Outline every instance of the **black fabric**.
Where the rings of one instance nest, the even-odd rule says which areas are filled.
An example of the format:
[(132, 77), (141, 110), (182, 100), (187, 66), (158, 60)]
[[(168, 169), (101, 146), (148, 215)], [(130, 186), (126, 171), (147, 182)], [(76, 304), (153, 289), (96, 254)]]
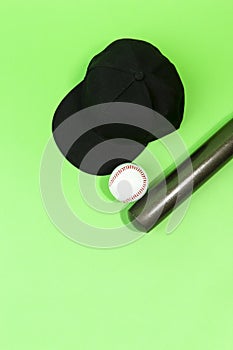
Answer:
[[(165, 117), (178, 130), (183, 117), (184, 105), (184, 88), (175, 66), (155, 47), (149, 43), (141, 40), (131, 39), (120, 39), (113, 42), (109, 45), (101, 52), (92, 58), (88, 66), (85, 79), (67, 94), (67, 95), (61, 102), (56, 110), (53, 118), (52, 127), (53, 132), (61, 122), (76, 112), (84, 108), (102, 103), (111, 102), (128, 102), (137, 104), (151, 108)], [(72, 146), (66, 157), (73, 165), (79, 168), (81, 161), (85, 155), (95, 145), (104, 140), (122, 137), (134, 140), (139, 142), (145, 146), (151, 141), (156, 140), (153, 135), (143, 130), (133, 126), (122, 124), (109, 124), (94, 128), (80, 137)], [(109, 166), (102, 166), (98, 174), (103, 175), (109, 174), (119, 163), (119, 159), (108, 161)], [(61, 142), (55, 138), (58, 148)], [(93, 173), (91, 168), (84, 170), (90, 173)], [(139, 154), (135, 153), (135, 157)]]

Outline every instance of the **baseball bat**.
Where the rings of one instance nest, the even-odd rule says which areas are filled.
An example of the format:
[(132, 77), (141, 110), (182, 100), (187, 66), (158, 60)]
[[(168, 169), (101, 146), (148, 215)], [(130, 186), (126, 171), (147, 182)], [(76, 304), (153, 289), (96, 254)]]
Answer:
[[(164, 219), (167, 215), (171, 213), (173, 209), (179, 205), (212, 176), (233, 157), (233, 117), (206, 141), (195, 151), (191, 154), (190, 158), (185, 160), (160, 183), (149, 188), (146, 194), (134, 204), (128, 211), (129, 219), (136, 228), (141, 231), (148, 232)], [(192, 169), (190, 172), (190, 163)]]

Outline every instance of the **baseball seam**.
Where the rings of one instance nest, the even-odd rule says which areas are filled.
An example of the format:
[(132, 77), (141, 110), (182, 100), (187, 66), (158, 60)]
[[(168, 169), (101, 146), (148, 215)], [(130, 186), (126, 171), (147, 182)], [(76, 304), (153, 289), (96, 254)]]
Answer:
[(133, 169), (139, 172), (141, 176), (142, 180), (143, 178), (143, 183), (141, 187), (138, 191), (137, 193), (136, 193), (132, 196), (123, 201), (124, 203), (128, 202), (132, 200), (135, 200), (144, 190), (146, 186), (147, 180), (147, 179), (144, 173), (141, 169), (136, 166), (132, 164), (131, 165), (127, 165), (122, 167), (122, 168), (118, 170), (109, 183), (109, 188), (113, 184), (119, 175), (123, 172), (130, 169)]

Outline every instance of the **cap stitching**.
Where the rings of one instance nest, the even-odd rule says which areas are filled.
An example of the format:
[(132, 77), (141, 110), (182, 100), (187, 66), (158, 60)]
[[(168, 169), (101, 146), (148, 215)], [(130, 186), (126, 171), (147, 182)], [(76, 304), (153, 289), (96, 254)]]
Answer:
[(87, 68), (87, 73), (88, 73), (93, 70), (99, 68), (108, 68), (118, 71), (123, 72), (128, 74), (130, 73), (126, 70), (124, 70), (119, 68), (106, 65), (107, 66), (97, 65), (99, 66), (92, 67), (88, 69)]
[(119, 99), (120, 94), (121, 96), (123, 92), (130, 87), (135, 80), (133, 78), (130, 83), (119, 92), (113, 99), (114, 102), (118, 97)]
[(132, 42), (129, 42), (129, 46), (132, 53), (134, 57), (136, 65), (137, 65), (137, 70), (139, 70), (139, 67), (137, 58), (135, 54), (132, 46)]

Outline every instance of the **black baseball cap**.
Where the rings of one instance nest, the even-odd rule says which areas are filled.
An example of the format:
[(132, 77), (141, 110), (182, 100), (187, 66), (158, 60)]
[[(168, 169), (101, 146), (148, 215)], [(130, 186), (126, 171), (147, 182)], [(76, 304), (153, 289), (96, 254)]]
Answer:
[[(66, 158), (76, 167), (90, 174), (105, 175), (110, 174), (115, 167), (122, 163), (133, 160), (138, 154), (138, 148), (135, 146), (135, 154), (130, 153), (130, 157), (125, 156), (109, 159), (109, 161), (102, 164), (98, 171), (90, 164), (82, 168), (82, 161), (85, 156), (96, 145), (110, 139), (117, 138), (123, 138), (137, 141), (144, 147), (156, 138), (153, 134), (136, 126), (119, 123), (110, 123), (101, 126), (101, 119), (98, 127), (92, 128), (79, 137), (71, 146), (68, 152), (64, 152), (62, 145), (62, 139), (70, 136), (62, 132), (57, 136), (55, 130), (68, 118), (76, 113), (78, 119), (78, 112), (89, 107), (109, 102), (127, 102), (147, 107), (157, 112), (167, 119), (178, 130), (182, 121), (184, 109), (184, 87), (175, 66), (154, 46), (150, 43), (142, 40), (125, 38), (116, 40), (110, 44), (102, 51), (92, 58), (87, 68), (85, 78), (67, 94), (60, 103), (55, 111), (52, 123), (53, 136), (57, 145)], [(171, 132), (170, 127), (160, 135), (165, 135)], [(97, 113), (96, 118), (102, 118)]]

